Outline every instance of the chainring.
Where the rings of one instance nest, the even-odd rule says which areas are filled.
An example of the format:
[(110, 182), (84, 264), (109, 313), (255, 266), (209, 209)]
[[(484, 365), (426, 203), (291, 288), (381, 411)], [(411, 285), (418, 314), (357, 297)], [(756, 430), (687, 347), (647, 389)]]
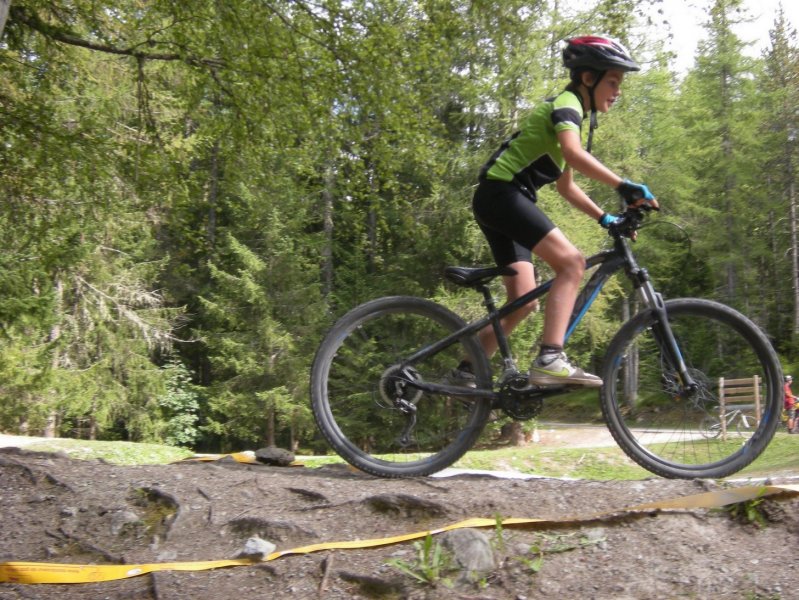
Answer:
[(543, 399), (538, 388), (530, 387), (527, 375), (520, 373), (511, 377), (500, 386), (498, 407), (506, 414), (515, 420), (528, 420), (537, 416), (543, 408)]

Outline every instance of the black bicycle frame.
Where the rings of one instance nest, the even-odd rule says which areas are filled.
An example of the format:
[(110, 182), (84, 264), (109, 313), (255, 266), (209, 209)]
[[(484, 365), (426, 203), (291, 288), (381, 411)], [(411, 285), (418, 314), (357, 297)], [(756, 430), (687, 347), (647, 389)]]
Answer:
[[(605, 283), (615, 272), (624, 267), (626, 274), (639, 294), (646, 309), (652, 310), (656, 318), (655, 329), (664, 355), (681, 377), (684, 390), (691, 392), (696, 386), (690, 376), (670, 327), (661, 295), (655, 291), (646, 269), (639, 267), (630, 249), (628, 240), (618, 234), (614, 238), (614, 248), (595, 254), (586, 260), (586, 269), (597, 267), (577, 296), (565, 337), (566, 342), (595, 300)], [(503, 318), (546, 294), (552, 286), (554, 279), (550, 279), (516, 299), (496, 309), (488, 287), (484, 285), (477, 288), (482, 291), (489, 314), (470, 323), (465, 327), (434, 343), (417, 351), (402, 362), (407, 367), (441, 351), (465, 337), (474, 335), (490, 324), (496, 336), (500, 353), (509, 369), (513, 366), (510, 345), (500, 323)], [(408, 381), (409, 385), (435, 393), (455, 393), (459, 396), (487, 397), (487, 389), (475, 389), (423, 382)]]

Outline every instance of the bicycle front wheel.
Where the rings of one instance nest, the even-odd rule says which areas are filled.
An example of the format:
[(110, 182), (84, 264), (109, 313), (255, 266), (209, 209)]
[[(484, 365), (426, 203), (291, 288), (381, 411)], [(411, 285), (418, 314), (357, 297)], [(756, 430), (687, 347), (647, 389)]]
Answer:
[[(723, 477), (739, 471), (760, 455), (772, 438), (779, 421), (781, 402), (781, 370), (776, 354), (764, 334), (746, 317), (725, 305), (702, 299), (679, 299), (664, 303), (669, 323), (689, 373), (699, 388), (692, 394), (683, 394), (678, 372), (663, 353), (655, 316), (652, 311), (642, 312), (625, 324), (612, 340), (605, 358), (601, 396), (602, 411), (609, 429), (622, 449), (640, 465), (658, 475), (674, 478)], [(744, 439), (734, 435), (718, 435), (719, 393), (721, 379), (752, 379), (762, 413), (758, 422), (752, 421)]]
[(378, 299), (357, 307), (342, 317), (324, 338), (313, 363), (311, 375), (311, 399), (313, 413), (318, 427), (328, 442), (341, 457), (360, 470), (382, 477), (403, 477), (428, 475), (451, 465), (475, 444), (488, 419), (491, 408), (490, 399), (447, 396), (404, 384), (405, 380), (439, 384), (446, 383), (447, 375), (464, 357), (472, 362), (478, 384), (489, 385), (490, 371), (488, 360), (475, 336), (465, 336), (421, 358), (417, 353), (464, 327), (466, 322), (446, 308), (424, 299), (398, 296)]

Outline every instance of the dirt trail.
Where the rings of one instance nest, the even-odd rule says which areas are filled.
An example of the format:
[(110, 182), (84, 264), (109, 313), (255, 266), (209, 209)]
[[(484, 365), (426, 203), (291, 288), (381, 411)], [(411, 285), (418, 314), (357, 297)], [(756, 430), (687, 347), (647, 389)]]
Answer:
[[(794, 563), (785, 557), (796, 553), (799, 530), (799, 496), (770, 497), (754, 506), (750, 515), (713, 510), (653, 511), (632, 515), (622, 510), (636, 504), (687, 496), (719, 488), (715, 482), (650, 479), (635, 481), (502, 480), (487, 476), (385, 480), (365, 476), (341, 466), (318, 469), (247, 466), (228, 461), (125, 467), (9, 448), (0, 449), (0, 561), (21, 560), (60, 563), (132, 564), (233, 558), (254, 534), (272, 542), (281, 550), (324, 542), (369, 539), (433, 529), (474, 517), (510, 517), (566, 520), (534, 527), (481, 530), (493, 542), (497, 568), (473, 581), (445, 581), (459, 572), (445, 570), (432, 584), (421, 584), (389, 563), (395, 560), (420, 574), (426, 571), (412, 542), (367, 549), (335, 550), (283, 558), (251, 566), (195, 572), (164, 572), (120, 581), (61, 586), (0, 584), (0, 600), (23, 598), (71, 600), (89, 598), (129, 599), (258, 598), (467, 598), (520, 600), (540, 597), (617, 599), (676, 598), (794, 598)], [(568, 518), (600, 514), (587, 521), (569, 523)]]

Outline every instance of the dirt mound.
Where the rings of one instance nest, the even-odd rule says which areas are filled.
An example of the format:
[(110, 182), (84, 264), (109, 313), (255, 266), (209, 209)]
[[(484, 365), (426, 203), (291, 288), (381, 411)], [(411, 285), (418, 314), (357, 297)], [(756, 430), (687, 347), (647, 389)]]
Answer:
[[(395, 480), (375, 479), (338, 466), (316, 469), (243, 465), (225, 460), (212, 463), (189, 462), (165, 466), (124, 467), (14, 449), (0, 449), (0, 562), (13, 560), (61, 563), (130, 564), (228, 559), (240, 552), (248, 538), (257, 535), (284, 550), (316, 543), (377, 538), (433, 529), (473, 517), (524, 517), (561, 520), (569, 516), (604, 514), (590, 521), (520, 528), (485, 528), (497, 559), (494, 571), (459, 581), (457, 572), (447, 570), (446, 553), (426, 563), (420, 559), (425, 544), (409, 542), (368, 549), (338, 550), (284, 557), (257, 565), (195, 572), (162, 572), (114, 582), (67, 585), (0, 584), (0, 598), (78, 599), (279, 598), (476, 598), (517, 599), (541, 597), (628, 598), (794, 598), (795, 569), (790, 554), (797, 546), (799, 498), (786, 494), (747, 504), (748, 510), (697, 510), (629, 515), (619, 510), (638, 504), (696, 494), (716, 488), (715, 482), (653, 479), (621, 482), (563, 481), (546, 479), (504, 480), (481, 476)], [(424, 584), (410, 574), (434, 580)]]

